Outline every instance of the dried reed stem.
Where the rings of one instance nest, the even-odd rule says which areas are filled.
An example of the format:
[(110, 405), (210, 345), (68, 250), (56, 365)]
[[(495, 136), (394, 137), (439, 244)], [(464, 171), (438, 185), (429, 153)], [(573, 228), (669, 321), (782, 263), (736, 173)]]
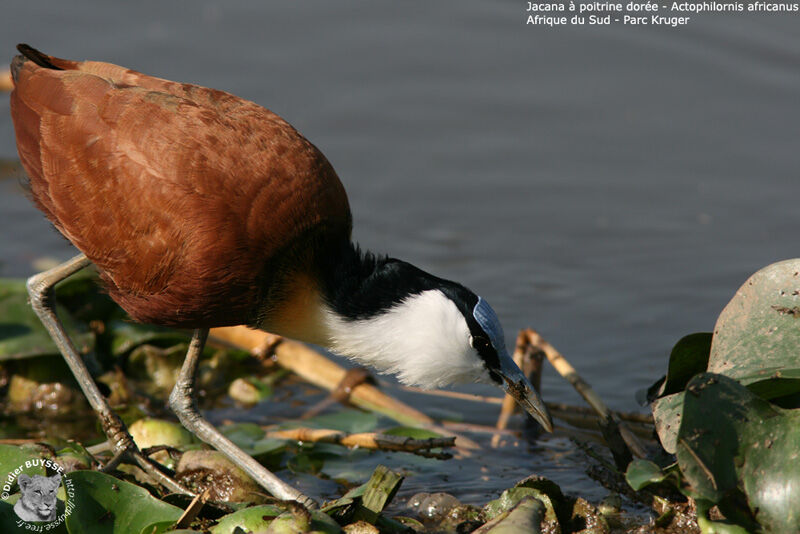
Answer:
[(430, 452), (435, 448), (449, 448), (455, 445), (455, 437), (416, 439), (407, 437), (383, 434), (373, 432), (352, 434), (330, 429), (296, 428), (283, 430), (268, 430), (265, 436), (269, 438), (287, 439), (299, 441), (331, 443), (349, 447), (359, 447), (369, 449), (406, 452), (434, 458), (445, 459), (453, 456), (447, 453)]
[(646, 457), (646, 451), (640, 442), (627, 425), (613, 414), (597, 394), (582, 378), (564, 356), (532, 329), (527, 329), (522, 332), (528, 336), (530, 344), (542, 350), (552, 365), (566, 380), (570, 382), (602, 420), (611, 420), (617, 424), (620, 433), (625, 443), (630, 449), (633, 454), (641, 458)]

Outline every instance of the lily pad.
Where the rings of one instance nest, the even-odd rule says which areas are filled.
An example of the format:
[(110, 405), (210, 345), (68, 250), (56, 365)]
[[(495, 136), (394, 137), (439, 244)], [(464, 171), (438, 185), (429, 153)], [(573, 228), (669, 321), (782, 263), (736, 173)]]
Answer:
[(182, 514), (182, 510), (155, 498), (143, 488), (102, 473), (93, 471), (77, 471), (66, 475), (64, 485), (70, 484), (74, 494), (74, 508), (65, 521), (70, 532), (91, 534), (102, 533), (126, 534), (142, 531), (145, 527), (170, 521), (176, 522)]
[(20, 467), (20, 472), (24, 472), (30, 475), (38, 474), (43, 475), (45, 474), (43, 467), (26, 467), (25, 462), (44, 457), (43, 449), (35, 445), (28, 445), (16, 446), (0, 444), (0, 474), (5, 482), (5, 477)]

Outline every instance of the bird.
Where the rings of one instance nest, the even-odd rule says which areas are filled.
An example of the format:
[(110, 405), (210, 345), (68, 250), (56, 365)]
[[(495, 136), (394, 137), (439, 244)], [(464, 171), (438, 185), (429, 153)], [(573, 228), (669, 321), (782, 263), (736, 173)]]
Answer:
[(352, 218), (347, 194), (328, 158), (285, 120), (260, 105), (219, 90), (153, 77), (107, 62), (62, 60), (21, 43), (10, 67), (14, 85), (10, 105), (20, 160), (27, 174), (26, 186), (36, 207), (81, 253), (51, 270), (31, 276), (27, 283), (31, 304), (53, 338), (99, 418), (115, 452), (114, 461), (132, 460), (170, 489), (183, 490), (136, 447), (123, 424), (98, 389), (55, 314), (53, 285), (93, 263), (106, 291), (135, 321), (192, 330), (192, 339), (169, 404), (186, 428), (233, 460), (275, 497), (312, 504), (314, 500), (288, 485), (239, 449), (201, 416), (195, 400), (195, 375), (199, 356), (211, 327), (244, 325), (320, 346), (396, 377), (403, 383), (428, 388), (473, 382), (491, 383), (503, 389), (549, 432), (553, 422), (543, 400), (507, 352), (500, 320), (487, 301), (460, 283), (436, 276), (399, 259), (365, 252), (351, 240)]

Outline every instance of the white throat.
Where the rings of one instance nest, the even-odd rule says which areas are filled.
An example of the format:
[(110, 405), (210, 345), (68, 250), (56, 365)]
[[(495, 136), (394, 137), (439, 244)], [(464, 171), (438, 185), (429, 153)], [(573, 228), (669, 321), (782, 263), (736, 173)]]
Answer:
[(368, 319), (348, 320), (328, 310), (324, 318), (330, 341), (330, 348), (333, 352), (352, 358), (360, 363), (374, 367), (380, 371), (397, 375), (398, 379), (405, 384), (429, 388), (442, 387), (451, 384), (489, 380), (488, 374), (480, 358), (469, 342), (470, 333), (466, 321), (454, 303), (439, 290), (430, 290), (409, 297), (386, 311)]

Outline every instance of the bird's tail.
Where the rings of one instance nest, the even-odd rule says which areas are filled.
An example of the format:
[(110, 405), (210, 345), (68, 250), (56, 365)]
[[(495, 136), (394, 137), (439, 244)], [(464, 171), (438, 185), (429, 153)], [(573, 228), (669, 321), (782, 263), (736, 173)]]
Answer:
[(10, 69), (12, 77), (15, 83), (17, 82), (18, 74), (26, 60), (30, 60), (40, 67), (57, 70), (65, 70), (54, 62), (64, 61), (59, 60), (43, 53), (26, 44), (22, 43), (17, 45), (17, 49), (21, 54), (14, 57), (11, 63)]

